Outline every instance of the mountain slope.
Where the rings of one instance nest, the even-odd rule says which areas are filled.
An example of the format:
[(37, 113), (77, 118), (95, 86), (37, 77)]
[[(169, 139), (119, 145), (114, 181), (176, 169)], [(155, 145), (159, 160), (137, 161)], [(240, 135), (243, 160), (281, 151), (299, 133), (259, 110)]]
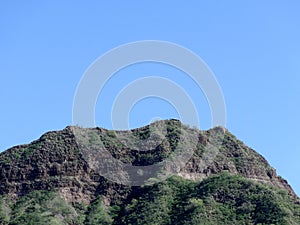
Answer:
[[(1, 224), (168, 224), (223, 224), (231, 223), (236, 224), (300, 224), (299, 199), (285, 180), (277, 175), (275, 171), (261, 155), (245, 145), (224, 128), (217, 127), (207, 131), (199, 131), (188, 127), (182, 124), (177, 120), (157, 121), (159, 122), (131, 131), (112, 131), (101, 128), (93, 128), (85, 129), (71, 126), (60, 131), (48, 132), (35, 141), (28, 145), (16, 146), (0, 154), (0, 218)], [(145, 168), (150, 165), (157, 164), (170, 158), (177, 154), (183, 134), (196, 134), (193, 141), (187, 139), (183, 146), (184, 150), (189, 148), (188, 142), (195, 142), (195, 147), (187, 161), (182, 167), (172, 170), (169, 165), (162, 167), (168, 175), (172, 175), (176, 170), (175, 176), (166, 176), (166, 180), (156, 184), (158, 171), (144, 175), (146, 182), (141, 186), (131, 186), (108, 178), (97, 166), (86, 154), (86, 150), (93, 153), (91, 157), (97, 159), (96, 153), (100, 148), (100, 144), (116, 159), (124, 163)], [(161, 135), (152, 129), (161, 125), (166, 131)], [(126, 181), (131, 180), (130, 173), (122, 171)], [(33, 220), (40, 221), (35, 223), (28, 222)], [(82, 132), (85, 136), (78, 138)], [(140, 152), (137, 147), (145, 150)]]

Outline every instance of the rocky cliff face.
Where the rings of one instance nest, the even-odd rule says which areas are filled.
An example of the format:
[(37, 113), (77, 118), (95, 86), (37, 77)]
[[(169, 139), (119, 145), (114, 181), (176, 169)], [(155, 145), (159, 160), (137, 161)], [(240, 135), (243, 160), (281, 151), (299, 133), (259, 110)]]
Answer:
[[(287, 181), (277, 175), (275, 171), (261, 155), (245, 145), (224, 128), (219, 127), (206, 131), (198, 131), (183, 125), (177, 120), (155, 122), (159, 124), (164, 124), (166, 129), (158, 145), (152, 143), (155, 138), (151, 137), (151, 125), (130, 131), (139, 140), (149, 140), (141, 143), (144, 151), (139, 151), (119, 139), (128, 131), (113, 132), (102, 128), (85, 129), (76, 127), (67, 127), (63, 130), (50, 132), (43, 135), (37, 140), (27, 145), (17, 146), (0, 153), (0, 195), (7, 194), (16, 199), (34, 190), (55, 190), (68, 202), (83, 202), (87, 204), (100, 195), (104, 196), (104, 202), (108, 204), (121, 201), (131, 192), (132, 187), (105, 178), (83, 153), (84, 146), (81, 146), (83, 141), (93, 141), (92, 139), (99, 139), (104, 147), (115, 158), (125, 163), (137, 166), (143, 166), (157, 163), (172, 156), (179, 144), (182, 132), (188, 133), (193, 132), (196, 136), (195, 148), (188, 160), (176, 173), (180, 176), (195, 181), (200, 181), (212, 175), (221, 173), (225, 171), (287, 191), (293, 198), (297, 197)], [(81, 130), (92, 131), (93, 135), (87, 140), (78, 141), (78, 134), (75, 133)], [(92, 146), (97, 146), (97, 140)], [(217, 144), (218, 148), (213, 147)]]

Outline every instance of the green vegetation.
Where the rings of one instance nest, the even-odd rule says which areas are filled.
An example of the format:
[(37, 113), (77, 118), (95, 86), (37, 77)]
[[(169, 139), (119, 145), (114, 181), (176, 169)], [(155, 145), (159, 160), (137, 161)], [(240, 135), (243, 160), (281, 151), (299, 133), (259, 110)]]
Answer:
[(124, 205), (122, 213), (117, 224), (225, 224), (278, 224), (282, 225), (287, 224), (300, 224), (300, 204), (294, 204), (286, 192), (273, 189), (265, 185), (255, 183), (239, 176), (231, 175), (227, 173), (209, 178), (200, 183), (196, 183), (177, 177), (173, 177), (164, 182), (155, 185), (151, 187), (143, 187), (142, 195), (132, 198), (130, 202)]
[(193, 182), (177, 176), (172, 177), (163, 182), (132, 189), (132, 194), (126, 199), (119, 204), (110, 206), (105, 205), (102, 196), (100, 196), (88, 206), (80, 204), (68, 204), (58, 197), (54, 191), (34, 191), (21, 198), (15, 203), (11, 205), (8, 197), (3, 195), (0, 201), (0, 224), (14, 225), (67, 224), (105, 225), (114, 224), (136, 224), (163, 225), (184, 224), (188, 225), (192, 224), (225, 224), (276, 224), (281, 225), (300, 224), (300, 204), (294, 202), (287, 192), (245, 179), (239, 176), (227, 173), (223, 173), (217, 176), (213, 176), (201, 182)]
[(153, 186), (146, 186), (132, 189), (132, 194), (119, 205), (105, 206), (102, 195), (88, 206), (81, 204), (68, 204), (58, 197), (54, 191), (35, 191), (19, 199), (15, 204), (11, 204), (8, 196), (2, 196), (0, 200), (0, 224), (15, 225), (29, 225), (80, 224), (95, 225), (101, 224), (105, 225), (112, 224), (147, 224), (151, 225), (176, 224), (205, 224), (276, 224), (281, 225), (300, 224), (300, 205), (293, 200), (285, 191), (274, 189), (262, 184), (256, 183), (236, 175), (232, 175), (228, 173), (223, 173), (217, 176), (213, 176), (199, 183), (190, 181), (177, 176), (174, 176), (163, 182), (154, 184)]
[(43, 224), (47, 225), (62, 224), (72, 224), (77, 223), (77, 214), (73, 207), (72, 207), (60, 198), (59, 198), (55, 192), (51, 191), (35, 191), (21, 198), (11, 207), (11, 211), (7, 217), (10, 220), (6, 220), (7, 224), (12, 225), (28, 224), (29, 225), (39, 225)]
[(112, 224), (113, 221), (110, 215), (109, 215), (107, 207), (104, 204), (101, 197), (91, 204), (88, 210), (87, 215), (86, 223), (84, 224), (91, 225), (96, 225), (100, 224), (107, 225)]

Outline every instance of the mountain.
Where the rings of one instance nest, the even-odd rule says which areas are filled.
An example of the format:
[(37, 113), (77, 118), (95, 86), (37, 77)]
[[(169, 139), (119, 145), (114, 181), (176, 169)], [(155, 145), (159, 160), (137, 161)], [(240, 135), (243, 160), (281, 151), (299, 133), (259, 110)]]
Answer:
[(216, 127), (203, 132), (189, 127), (175, 119), (155, 122), (147, 126), (129, 131), (114, 131), (101, 128), (82, 128), (68, 125), (64, 130), (48, 132), (32, 143), (13, 147), (0, 154), (0, 224), (90, 224), (259, 224), (300, 224), (300, 201), (287, 181), (276, 174), (276, 170), (259, 154), (241, 142), (224, 127)]

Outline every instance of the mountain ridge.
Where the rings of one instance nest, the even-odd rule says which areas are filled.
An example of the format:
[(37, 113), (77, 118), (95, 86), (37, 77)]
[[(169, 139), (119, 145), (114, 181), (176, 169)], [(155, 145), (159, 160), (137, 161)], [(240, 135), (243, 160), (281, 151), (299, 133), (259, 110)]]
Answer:
[[(11, 201), (16, 203), (29, 194), (36, 191), (54, 190), (62, 200), (68, 204), (93, 204), (100, 196), (104, 205), (108, 207), (123, 204), (128, 201), (131, 197), (150, 190), (147, 186), (152, 185), (159, 185), (151, 176), (147, 181), (155, 181), (154, 183), (146, 183), (140, 187), (125, 185), (106, 178), (82, 155), (81, 143), (95, 143), (87, 147), (98, 146), (98, 139), (113, 157), (125, 163), (137, 166), (145, 166), (158, 163), (172, 157), (181, 140), (182, 133), (196, 132), (196, 129), (188, 127), (177, 120), (164, 120), (139, 128), (130, 131), (131, 140), (140, 140), (139, 145), (128, 145), (121, 138), (128, 138), (127, 131), (114, 131), (101, 128), (81, 128), (74, 126), (67, 126), (64, 130), (47, 132), (37, 140), (25, 145), (15, 146), (0, 154), (0, 195), (9, 197)], [(289, 201), (299, 204), (299, 199), (288, 182), (276, 174), (276, 170), (270, 166), (266, 159), (240, 141), (225, 128), (218, 127), (205, 131), (197, 131), (197, 138), (195, 150), (189, 159), (176, 175), (193, 183), (200, 183), (215, 176), (222, 179), (222, 174), (227, 173), (231, 176), (236, 176), (239, 182), (244, 183), (243, 179), (250, 180), (258, 185), (265, 185), (269, 188), (287, 193)], [(154, 132), (157, 125), (162, 125), (165, 130), (164, 136)], [(212, 148), (206, 148), (211, 146), (222, 143), (218, 148), (218, 152), (210, 158)], [(87, 134), (87, 139), (78, 140), (78, 131)], [(145, 148), (151, 146), (150, 151), (140, 152), (135, 149), (137, 146)], [(169, 176), (162, 180), (162, 184), (168, 184)], [(160, 145), (155, 146), (153, 141), (158, 140), (162, 141)], [(203, 158), (207, 158), (209, 163), (205, 165)], [(220, 138), (222, 136), (222, 142), (218, 142)], [(151, 132), (156, 134), (151, 136)], [(119, 212), (119, 216), (123, 213)]]

